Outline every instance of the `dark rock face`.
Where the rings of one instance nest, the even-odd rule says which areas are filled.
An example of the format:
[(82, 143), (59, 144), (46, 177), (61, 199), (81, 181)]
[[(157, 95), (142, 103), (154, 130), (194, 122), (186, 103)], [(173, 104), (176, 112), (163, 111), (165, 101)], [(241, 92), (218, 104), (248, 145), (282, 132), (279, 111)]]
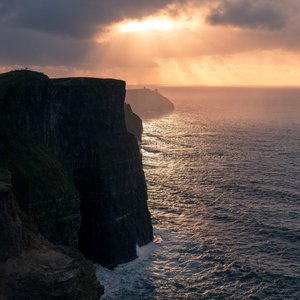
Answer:
[(174, 110), (174, 106), (172, 102), (168, 99), (162, 95), (156, 90), (151, 90), (147, 88), (142, 89), (128, 89), (126, 92), (126, 103), (130, 104), (131, 108), (132, 108), (133, 112), (144, 118), (158, 117), (164, 114), (172, 112)]
[(70, 245), (76, 244), (80, 221), (80, 215), (79, 208), (80, 204), (78, 192), (76, 190), (71, 179), (61, 164), (45, 145), (31, 138), (22, 138), (12, 134), (2, 135), (2, 137), (0, 132), (0, 162), (2, 166), (11, 170), (13, 184), (17, 200), (19, 205), (26, 213), (30, 215), (42, 234), (50, 240), (55, 243)]
[(56, 299), (67, 299), (98, 300), (104, 292), (103, 287), (97, 283), (94, 266), (91, 262), (87, 260), (77, 251), (72, 253), (58, 249), (45, 247), (41, 249), (34, 249), (25, 252), (20, 256), (13, 260), (9, 260), (5, 265), (3, 275), (0, 274), (4, 292), (0, 295), (8, 298), (0, 298), (3, 299), (47, 299), (51, 300)]
[[(51, 300), (58, 299), (84, 299), (94, 300), (99, 299), (103, 292), (103, 287), (96, 281), (95, 270), (93, 264), (82, 256), (78, 250), (61, 246), (54, 246), (41, 237), (37, 230), (30, 224), (22, 224), (18, 216), (14, 199), (10, 185), (0, 183), (0, 219), (1, 225), (0, 237), (1, 241), (0, 246), (0, 299), (47, 299)], [(5, 225), (2, 229), (2, 227), (5, 221)]]
[(16, 212), (16, 209), (11, 189), (8, 184), (1, 184), (0, 187), (0, 263), (5, 261), (9, 258), (19, 254), (21, 250), (22, 234), (22, 229), (21, 222)]
[(71, 245), (75, 244), (77, 240), (77, 234), (80, 224), (80, 213), (79, 208), (80, 204), (79, 195), (74, 186), (71, 176), (52, 152), (44, 143), (49, 135), (50, 117), (50, 106), (48, 77), (39, 73), (25, 72), (13, 72), (0, 75), (0, 167), (5, 168), (11, 171), (13, 185), (17, 201), (23, 210), (30, 215), (42, 234), (52, 242), (57, 243)]
[[(0, 127), (3, 138), (0, 143), (0, 165), (11, 169), (18, 202), (34, 219), (45, 236), (55, 242), (62, 240), (69, 245), (77, 233), (81, 210), (81, 224), (79, 232), (79, 247), (85, 256), (104, 265), (114, 265), (136, 258), (135, 244), (144, 245), (152, 240), (152, 228), (150, 216), (147, 206), (147, 194), (141, 158), (136, 140), (126, 129), (124, 114), (125, 83), (121, 81), (86, 78), (75, 78), (50, 80), (43, 76), (11, 84), (10, 82), (0, 96)], [(40, 186), (38, 195), (31, 191), (36, 191), (36, 176), (29, 176), (30, 168), (26, 171), (28, 161), (32, 162), (38, 173), (45, 168), (46, 180)], [(43, 186), (49, 192), (47, 197), (42, 197)], [(74, 182), (80, 196), (80, 211), (77, 191), (72, 188)], [(32, 159), (32, 148), (38, 155), (37, 159)], [(20, 153), (25, 153), (21, 163), (18, 158)], [(50, 188), (47, 182), (56, 183)], [(21, 194), (26, 194), (25, 199), (21, 199)], [(47, 205), (48, 214), (45, 214), (45, 205)], [(3, 156), (8, 159), (1, 162)], [(10, 155), (12, 148), (15, 155)]]
[(141, 118), (133, 112), (130, 105), (125, 103), (124, 107), (125, 115), (125, 120), (127, 131), (133, 134), (137, 139), (139, 143), (141, 143), (143, 130), (143, 126)]

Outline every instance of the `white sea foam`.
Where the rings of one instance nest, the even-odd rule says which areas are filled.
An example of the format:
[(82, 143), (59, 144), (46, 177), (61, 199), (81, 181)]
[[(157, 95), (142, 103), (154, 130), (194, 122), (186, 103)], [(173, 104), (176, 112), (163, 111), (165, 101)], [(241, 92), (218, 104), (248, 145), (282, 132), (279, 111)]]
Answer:
[(151, 261), (151, 257), (153, 254), (159, 247), (163, 240), (162, 236), (156, 235), (154, 238), (153, 242), (146, 245), (142, 247), (137, 246), (137, 254), (138, 258), (128, 263), (122, 264), (112, 270), (105, 268), (100, 265), (96, 265), (96, 274), (98, 279), (105, 287), (105, 292), (101, 299), (115, 299), (126, 298), (126, 294), (134, 293), (139, 286), (143, 286), (144, 282), (147, 277), (147, 266)]

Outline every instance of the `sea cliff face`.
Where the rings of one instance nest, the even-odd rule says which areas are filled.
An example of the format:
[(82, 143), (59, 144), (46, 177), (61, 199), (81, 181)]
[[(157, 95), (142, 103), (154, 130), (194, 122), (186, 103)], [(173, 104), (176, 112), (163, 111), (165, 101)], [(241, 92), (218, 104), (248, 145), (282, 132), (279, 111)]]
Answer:
[(150, 216), (147, 206), (147, 193), (141, 158), (136, 138), (126, 130), (124, 112), (125, 83), (123, 81), (87, 78), (50, 79), (45, 75), (29, 71), (20, 71), (0, 75), (0, 167), (10, 170), (15, 194), (18, 205), (32, 220), (44, 236), (55, 244), (78, 245), (83, 254), (88, 258), (105, 266), (112, 266), (136, 258), (136, 244), (143, 245), (151, 241), (153, 236)]
[(137, 139), (140, 144), (142, 140), (143, 127), (143, 124), (141, 119), (138, 115), (133, 112), (131, 107), (130, 104), (126, 104), (126, 102), (124, 106), (125, 116), (125, 121), (127, 129), (127, 131), (133, 134)]

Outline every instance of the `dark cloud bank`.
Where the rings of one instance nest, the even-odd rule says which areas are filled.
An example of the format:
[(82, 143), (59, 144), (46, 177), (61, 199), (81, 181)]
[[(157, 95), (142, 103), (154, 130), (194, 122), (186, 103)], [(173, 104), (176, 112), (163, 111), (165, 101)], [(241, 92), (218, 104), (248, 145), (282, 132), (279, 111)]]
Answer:
[(76, 66), (80, 65), (80, 60), (84, 60), (90, 49), (96, 46), (91, 38), (105, 26), (115, 21), (127, 18), (137, 18), (152, 13), (175, 1), (169, 0), (158, 0), (144, 1), (134, 0), (130, 1), (122, 0), (28, 0), (0, 0), (0, 38), (1, 42), (0, 53), (0, 64), (43, 65), (66, 65), (71, 64)]
[(248, 0), (240, 1), (230, 1), (226, 0), (219, 4), (217, 8), (212, 10), (211, 14), (208, 16), (208, 20), (211, 24), (218, 25), (230, 25), (238, 27), (259, 28), (263, 28), (272, 30), (276, 30), (281, 29), (285, 27), (288, 21), (289, 15), (288, 10), (282, 4), (283, 1), (280, 2), (275, 0), (271, 1)]
[(80, 38), (85, 38), (100, 30), (99, 26), (105, 25), (124, 18), (132, 17), (137, 18), (146, 15), (164, 7), (173, 2), (180, 3), (180, 1), (164, 0), (139, 1), (135, 0), (128, 1), (124, 0), (32, 0), (8, 0), (0, 2), (0, 12), (1, 24), (8, 27), (37, 30), (57, 35), (62, 35)]

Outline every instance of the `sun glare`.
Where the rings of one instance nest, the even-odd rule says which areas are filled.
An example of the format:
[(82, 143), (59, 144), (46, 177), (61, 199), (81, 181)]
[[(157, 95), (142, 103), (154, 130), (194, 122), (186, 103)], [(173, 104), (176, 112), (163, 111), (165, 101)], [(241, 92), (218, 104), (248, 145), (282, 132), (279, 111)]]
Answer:
[(123, 23), (118, 26), (118, 31), (124, 33), (137, 32), (152, 31), (150, 30), (159, 31), (171, 31), (175, 26), (175, 22), (171, 20), (165, 19), (145, 19), (147, 20), (139, 21), (131, 21)]

